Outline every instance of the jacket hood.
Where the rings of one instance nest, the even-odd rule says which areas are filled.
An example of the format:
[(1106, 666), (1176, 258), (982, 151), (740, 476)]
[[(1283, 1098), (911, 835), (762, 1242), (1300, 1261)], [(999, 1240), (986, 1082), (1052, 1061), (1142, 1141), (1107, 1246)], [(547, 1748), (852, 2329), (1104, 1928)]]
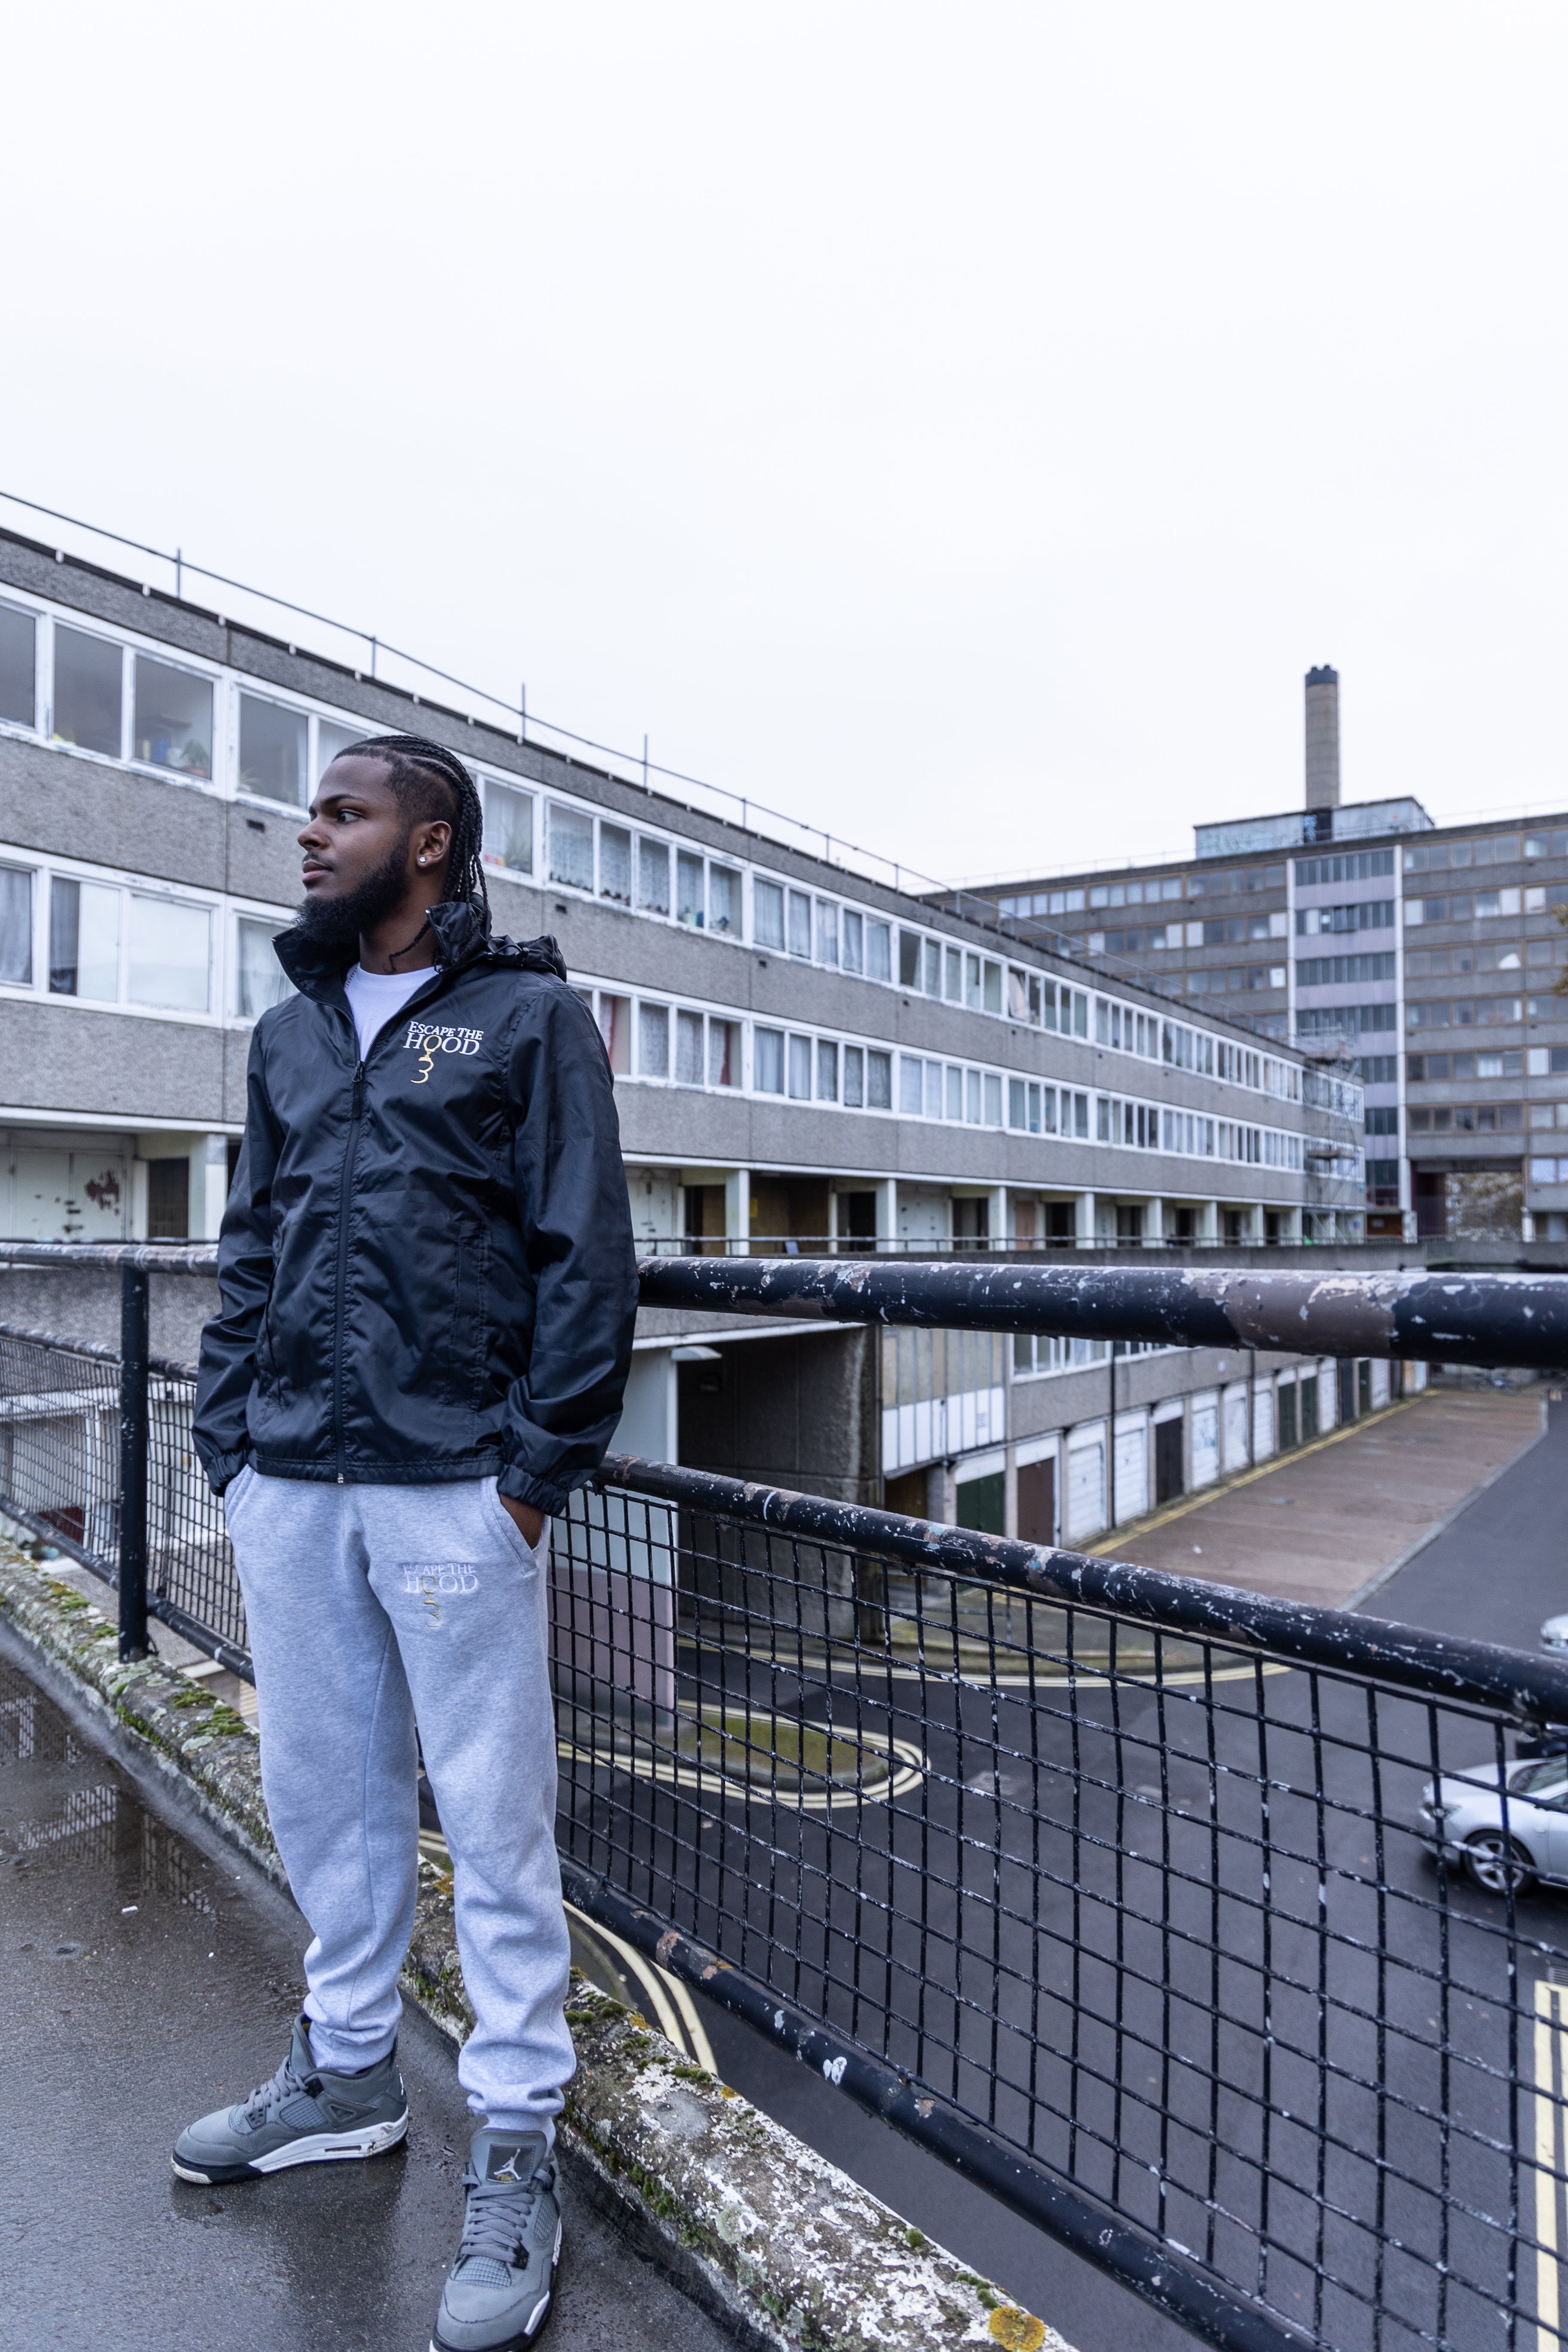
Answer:
[[(452, 971), (483, 961), (489, 964), (546, 973), (565, 982), (567, 970), (553, 935), (546, 934), (523, 944), (489, 932), (487, 910), (471, 899), (440, 903), (429, 910), (429, 924), (436, 936), (440, 964)], [(274, 936), (273, 949), (286, 975), (301, 993), (320, 1001), (340, 983), (357, 960), (357, 949), (326, 947), (309, 939), (295, 923)]]

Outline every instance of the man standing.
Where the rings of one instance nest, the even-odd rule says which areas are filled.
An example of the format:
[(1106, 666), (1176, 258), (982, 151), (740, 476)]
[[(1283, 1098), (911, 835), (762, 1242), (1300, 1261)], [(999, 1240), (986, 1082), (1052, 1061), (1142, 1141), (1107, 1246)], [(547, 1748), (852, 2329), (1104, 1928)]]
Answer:
[(299, 993), (262, 1016), (252, 1039), (246, 1136), (219, 1244), (221, 1310), (204, 1333), (195, 1439), (212, 1486), (225, 1496), (257, 1675), (266, 1803), (291, 1887), (311, 1929), (304, 2011), (272, 2081), (181, 2133), (173, 2159), (180, 2177), (207, 2183), (381, 2152), (404, 2137), (408, 2117), (395, 2056), (398, 1973), (413, 1927), (417, 1864), (416, 1726), (453, 1863), (458, 1947), (476, 2024), (458, 2065), (475, 2113), (462, 2240), (445, 2288), (434, 2340), (442, 2352), (497, 2352), (531, 2341), (549, 2305), (561, 2235), (552, 2139), (574, 2055), (563, 2015), (569, 1950), (552, 1833), (557, 1776), (547, 1627), (548, 1519), (598, 1465), (620, 1416), (637, 1292), (628, 1204), (606, 1054), (550, 939), (521, 947), (490, 936), (477, 786), (454, 754), (415, 737), (364, 740), (331, 763), (301, 834), (305, 904), (277, 951)]

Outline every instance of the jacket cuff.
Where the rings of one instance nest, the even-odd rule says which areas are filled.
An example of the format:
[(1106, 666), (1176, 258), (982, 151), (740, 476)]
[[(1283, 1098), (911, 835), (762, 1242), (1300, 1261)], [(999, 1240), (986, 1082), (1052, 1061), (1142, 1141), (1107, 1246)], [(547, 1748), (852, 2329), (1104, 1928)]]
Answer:
[(247, 1447), (228, 1452), (219, 1453), (200, 1449), (200, 1458), (213, 1493), (217, 1496), (248, 1462), (249, 1454)]
[(516, 1465), (509, 1465), (500, 1471), (497, 1480), (498, 1493), (538, 1509), (549, 1517), (564, 1513), (571, 1490), (570, 1486), (546, 1480)]

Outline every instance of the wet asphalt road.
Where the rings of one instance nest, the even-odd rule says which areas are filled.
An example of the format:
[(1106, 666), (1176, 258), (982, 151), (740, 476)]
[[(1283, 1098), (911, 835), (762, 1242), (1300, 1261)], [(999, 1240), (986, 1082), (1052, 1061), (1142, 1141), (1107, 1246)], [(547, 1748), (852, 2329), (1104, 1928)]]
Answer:
[[(0, 1654), (0, 2142), (5, 2190), (0, 2227), (0, 2347), (27, 2352), (63, 2347), (146, 2352), (424, 2352), (460, 2219), (460, 2178), (470, 2127), (449, 2044), (417, 2014), (407, 2018), (400, 2053), (413, 2115), (407, 2147), (372, 2162), (306, 2168), (258, 2182), (210, 2189), (177, 2182), (167, 2152), (183, 2123), (266, 2080), (283, 2053), (300, 1994), (301, 1926), (290, 1905), (199, 1826), (152, 1809), (138, 1786)], [(548, 2341), (563, 2352), (716, 2352), (730, 2340), (569, 2191), (565, 2257)]]

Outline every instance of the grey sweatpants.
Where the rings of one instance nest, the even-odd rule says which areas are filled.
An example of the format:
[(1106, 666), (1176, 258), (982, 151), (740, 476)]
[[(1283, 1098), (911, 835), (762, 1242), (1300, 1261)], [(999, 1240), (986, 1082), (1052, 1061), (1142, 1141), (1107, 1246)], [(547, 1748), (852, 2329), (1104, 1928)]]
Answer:
[(563, 2013), (570, 1955), (553, 1834), (557, 1768), (548, 1663), (547, 1532), (533, 1552), (499, 1502), (494, 1479), (438, 1485), (333, 1485), (259, 1475), (247, 1467), (226, 1490), (226, 1507), (245, 1604), (258, 1696), (262, 1782), (271, 1824), (295, 1898), (313, 1934), (305, 1959), (311, 2046), (322, 2066), (363, 2068), (390, 2049), (402, 2011), (396, 1980), (413, 1927), (417, 1864), (416, 1727), (453, 1863), (458, 1954), (477, 2022), (458, 2063), (470, 2107), (503, 2128), (552, 2128), (575, 2061)]

